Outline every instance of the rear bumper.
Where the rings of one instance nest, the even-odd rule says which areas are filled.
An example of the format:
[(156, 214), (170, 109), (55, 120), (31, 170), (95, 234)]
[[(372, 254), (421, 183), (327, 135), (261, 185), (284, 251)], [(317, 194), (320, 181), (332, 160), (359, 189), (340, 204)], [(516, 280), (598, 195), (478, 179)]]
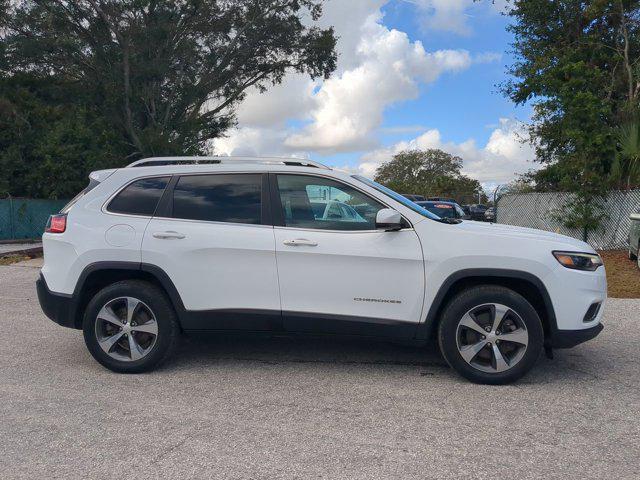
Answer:
[(604, 326), (600, 323), (592, 327), (586, 329), (576, 330), (556, 330), (549, 341), (548, 345), (554, 348), (571, 348), (581, 343), (585, 342), (594, 338), (603, 330)]
[(59, 325), (70, 328), (76, 328), (75, 323), (75, 303), (70, 295), (59, 294), (50, 291), (42, 274), (40, 276), (36, 282), (36, 286), (38, 298), (41, 308), (47, 317)]

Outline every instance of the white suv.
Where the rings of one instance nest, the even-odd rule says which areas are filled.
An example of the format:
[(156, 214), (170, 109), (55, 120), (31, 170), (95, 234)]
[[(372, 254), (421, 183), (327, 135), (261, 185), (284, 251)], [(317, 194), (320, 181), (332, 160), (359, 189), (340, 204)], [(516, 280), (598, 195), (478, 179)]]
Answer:
[(530, 369), (542, 351), (572, 346), (595, 337), (603, 328), (600, 321), (606, 296), (606, 278), (601, 259), (588, 244), (562, 235), (530, 229), (438, 217), (400, 195), (365, 178), (340, 172), (310, 161), (286, 159), (176, 157), (144, 159), (125, 168), (93, 172), (88, 187), (49, 222), (43, 237), (45, 260), (37, 286), (40, 303), (45, 314), (60, 325), (83, 330), (88, 349), (99, 363), (118, 372), (150, 371), (168, 357), (181, 330), (249, 331), (357, 335), (425, 342), (436, 336), (446, 361), (465, 378), (477, 382), (499, 384), (516, 380)]

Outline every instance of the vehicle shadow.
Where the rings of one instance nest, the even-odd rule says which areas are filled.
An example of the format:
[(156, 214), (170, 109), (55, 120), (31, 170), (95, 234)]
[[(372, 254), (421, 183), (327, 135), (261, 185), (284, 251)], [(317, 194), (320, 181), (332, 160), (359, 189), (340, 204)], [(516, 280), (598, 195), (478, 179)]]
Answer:
[(255, 362), (273, 364), (288, 364), (386, 365), (448, 368), (435, 343), (424, 346), (407, 345), (374, 339), (349, 338), (325, 336), (273, 336), (242, 334), (233, 334), (191, 333), (183, 335), (172, 363), (183, 365), (209, 363), (224, 361)]
[[(183, 335), (173, 358), (165, 368), (171, 370), (187, 370), (193, 368), (204, 368), (222, 363), (229, 363), (240, 366), (244, 364), (285, 365), (317, 365), (355, 367), (384, 367), (406, 368), (408, 372), (428, 376), (445, 376), (467, 383), (464, 379), (451, 370), (441, 355), (435, 341), (423, 346), (408, 345), (375, 339), (349, 338), (340, 337), (274, 336), (243, 334), (215, 334), (207, 332)], [(542, 353), (534, 369), (517, 384), (545, 384), (570, 381), (592, 381), (602, 378), (599, 370), (607, 365), (610, 354), (602, 343), (597, 346), (579, 346), (573, 349), (554, 351), (554, 359), (549, 359)]]

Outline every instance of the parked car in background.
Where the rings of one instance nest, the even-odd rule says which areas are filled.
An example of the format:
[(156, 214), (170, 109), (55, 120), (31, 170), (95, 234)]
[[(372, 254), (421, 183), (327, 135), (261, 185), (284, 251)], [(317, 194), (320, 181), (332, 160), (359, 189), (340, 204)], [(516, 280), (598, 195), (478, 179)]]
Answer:
[(415, 203), (429, 211), (437, 215), (441, 218), (468, 219), (470, 218), (457, 203), (453, 202), (435, 201), (421, 201)]
[(414, 202), (421, 201), (425, 201), (426, 199), (423, 195), (411, 194), (400, 194), (404, 197)]
[(488, 208), (486, 205), (478, 204), (469, 205), (469, 213), (472, 220), (481, 221), (485, 221), (485, 213)]
[(486, 210), (484, 214), (485, 220), (490, 222), (494, 222), (496, 218), (496, 214), (495, 207), (491, 207)]
[(630, 227), (628, 241), (628, 254), (630, 259), (638, 262), (638, 266), (640, 269), (640, 204), (634, 214), (633, 212), (630, 216), (631, 223)]
[(446, 197), (427, 197), (426, 200), (429, 201), (439, 201), (444, 202), (457, 203), (455, 199)]

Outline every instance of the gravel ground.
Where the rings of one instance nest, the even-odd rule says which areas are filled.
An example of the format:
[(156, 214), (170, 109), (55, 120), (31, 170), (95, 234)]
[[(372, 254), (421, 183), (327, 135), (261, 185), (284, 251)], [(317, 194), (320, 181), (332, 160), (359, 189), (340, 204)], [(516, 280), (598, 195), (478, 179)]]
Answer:
[(81, 332), (61, 328), (46, 319), (39, 309), (34, 286), (38, 268), (0, 266), (0, 322), (0, 477), (5, 478), (330, 478), (521, 478), (637, 478), (640, 470), (640, 327), (640, 300), (610, 300), (605, 315), (606, 328), (599, 337), (572, 350), (558, 351), (554, 361), (542, 357), (534, 370), (515, 386), (499, 387), (472, 385), (454, 375), (435, 351), (383, 343), (311, 339), (191, 336), (184, 339), (176, 356), (164, 369), (151, 374), (126, 376), (110, 373), (94, 362), (84, 347)]

